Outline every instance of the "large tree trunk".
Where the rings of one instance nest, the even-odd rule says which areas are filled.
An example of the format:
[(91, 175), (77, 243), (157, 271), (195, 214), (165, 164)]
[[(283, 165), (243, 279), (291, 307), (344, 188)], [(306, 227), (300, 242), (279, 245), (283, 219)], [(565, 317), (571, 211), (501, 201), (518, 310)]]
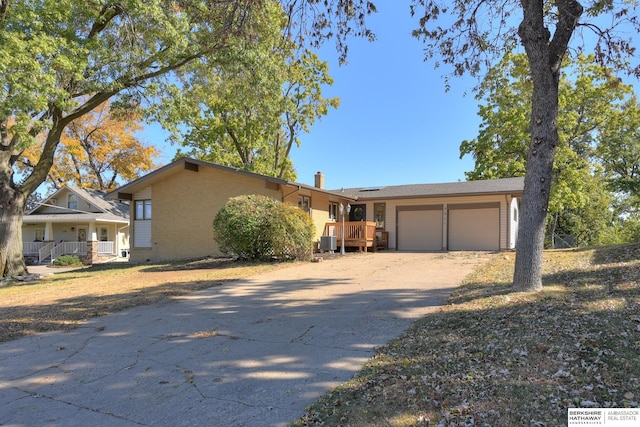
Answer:
[(53, 163), (54, 154), (59, 141), (62, 130), (66, 124), (54, 119), (52, 127), (48, 134), (40, 159), (30, 175), (24, 179), (20, 185), (14, 184), (14, 174), (13, 165), (17, 158), (21, 155), (21, 151), (12, 151), (12, 143), (0, 144), (0, 271), (1, 277), (8, 276), (18, 276), (28, 274), (24, 260), (23, 250), (22, 229), (24, 211), (27, 199), (46, 178)]
[(558, 91), (560, 72), (563, 57), (583, 7), (576, 0), (556, 0), (559, 14), (557, 27), (553, 39), (544, 22), (544, 5), (542, 0), (521, 0), (525, 17), (517, 30), (528, 56), (533, 87), (531, 127), (531, 137), (526, 172), (517, 242), (517, 248), (513, 284), (513, 291), (534, 291), (542, 289), (542, 258), (544, 246), (545, 224), (551, 187), (554, 157), (558, 141)]
[(528, 156), (525, 183), (517, 241), (517, 247), (513, 286), (515, 291), (533, 291), (542, 289), (542, 256), (544, 247), (545, 231), (545, 224), (551, 186), (554, 156), (558, 140), (557, 118), (558, 110), (557, 94), (559, 85), (549, 76), (541, 76), (542, 81), (534, 82), (534, 88), (530, 148)]
[(23, 256), (22, 226), (24, 209), (26, 198), (19, 192), (3, 184), (0, 188), (0, 272), (2, 276), (17, 276), (26, 275), (27, 271)]

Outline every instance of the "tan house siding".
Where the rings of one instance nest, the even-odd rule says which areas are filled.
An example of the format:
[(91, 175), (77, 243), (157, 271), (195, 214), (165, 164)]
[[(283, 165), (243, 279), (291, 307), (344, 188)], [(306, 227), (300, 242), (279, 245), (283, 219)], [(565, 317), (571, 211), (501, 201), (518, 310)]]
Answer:
[(317, 193), (312, 197), (312, 211), (311, 216), (315, 226), (316, 230), (314, 237), (314, 241), (319, 241), (324, 231), (324, 227), (327, 222), (329, 222), (329, 216), (328, 207), (330, 202), (330, 198), (327, 194)]
[[(212, 223), (216, 214), (232, 196), (261, 194), (307, 210), (315, 226), (315, 241), (319, 241), (327, 223), (335, 219), (328, 216), (334, 209), (340, 222), (339, 205), (366, 205), (366, 221), (376, 221), (376, 203), (384, 206), (383, 220), (387, 249), (398, 249), (399, 216), (402, 221), (401, 228), (408, 250), (468, 250), (465, 248), (509, 249), (514, 246), (517, 223), (512, 217), (514, 205), (522, 191), (523, 181), (518, 178), (490, 181), (485, 183), (471, 182), (398, 186), (332, 191), (192, 159), (180, 159), (120, 188), (109, 197), (131, 201), (132, 235), (136, 236), (136, 227), (143, 225), (135, 220), (135, 200), (150, 198), (152, 205), (152, 219), (146, 223), (149, 248), (136, 247), (135, 238), (132, 244), (131, 261), (138, 262), (196, 258), (221, 254), (213, 238)], [(425, 210), (438, 212), (433, 215), (424, 215)]]
[(200, 257), (221, 255), (218, 247), (213, 238), (212, 223), (216, 214), (230, 198), (244, 194), (262, 194), (280, 200), (280, 191), (262, 179), (213, 168), (201, 167), (198, 172), (184, 169), (154, 183), (152, 196), (151, 247), (148, 251), (132, 246), (131, 257), (132, 262), (155, 261), (177, 259), (187, 259)]
[(509, 249), (509, 220), (508, 205), (506, 199), (500, 200), (500, 249)]
[(152, 195), (152, 187), (150, 186), (134, 194), (134, 200), (140, 200), (151, 199)]
[[(329, 205), (331, 202), (336, 203), (339, 205), (340, 201), (338, 197), (329, 195), (329, 194), (312, 191), (304, 188), (296, 190), (293, 188), (288, 187), (284, 189), (284, 202), (296, 206), (298, 205), (298, 197), (303, 196), (310, 197), (311, 201), (311, 212), (310, 212), (315, 228), (315, 232), (314, 241), (319, 241), (321, 236), (323, 235), (325, 225), (329, 220)], [(342, 203), (346, 206), (346, 202)]]

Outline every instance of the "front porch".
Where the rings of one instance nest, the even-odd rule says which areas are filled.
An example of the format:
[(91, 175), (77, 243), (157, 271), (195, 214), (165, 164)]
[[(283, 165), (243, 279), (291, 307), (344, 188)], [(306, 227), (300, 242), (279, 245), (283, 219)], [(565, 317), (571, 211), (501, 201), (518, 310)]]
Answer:
[(93, 264), (107, 261), (118, 257), (116, 242), (112, 241), (65, 241), (58, 244), (52, 241), (35, 241), (33, 242), (23, 242), (23, 251), (24, 257), (40, 264), (47, 262), (51, 262), (58, 257), (64, 255), (76, 255), (86, 264)]
[(51, 218), (45, 218), (49, 221), (38, 221), (42, 218), (25, 217), (25, 222), (23, 226), (23, 253), (26, 262), (30, 264), (39, 264), (50, 263), (62, 255), (77, 255), (83, 263), (88, 265), (110, 261), (120, 257), (122, 252), (128, 252), (128, 226), (119, 223), (87, 221), (70, 222), (61, 217)]
[[(346, 221), (344, 224), (344, 243), (345, 247), (356, 247), (361, 252), (367, 252), (369, 248), (376, 250), (376, 223), (369, 221)], [(325, 224), (323, 236), (335, 236), (338, 248), (342, 243), (342, 238), (343, 222), (329, 222)]]

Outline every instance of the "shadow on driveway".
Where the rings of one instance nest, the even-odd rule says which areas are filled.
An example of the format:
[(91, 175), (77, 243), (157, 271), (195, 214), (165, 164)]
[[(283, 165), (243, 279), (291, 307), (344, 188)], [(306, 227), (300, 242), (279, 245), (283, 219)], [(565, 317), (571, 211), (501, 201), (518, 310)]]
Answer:
[(488, 257), (476, 254), (408, 254), (391, 252), (371, 254), (296, 266), (186, 295), (165, 303), (141, 307), (95, 319), (72, 331), (41, 334), (0, 345), (0, 424), (23, 425), (155, 425), (270, 426), (286, 425), (300, 416), (305, 408), (321, 395), (354, 375), (375, 350), (441, 303), (466, 274)]

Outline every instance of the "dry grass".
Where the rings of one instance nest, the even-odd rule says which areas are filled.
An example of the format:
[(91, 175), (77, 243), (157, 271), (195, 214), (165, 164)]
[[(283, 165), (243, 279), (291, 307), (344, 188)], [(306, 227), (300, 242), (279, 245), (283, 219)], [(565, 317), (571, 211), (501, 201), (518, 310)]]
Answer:
[(290, 264), (261, 264), (245, 263), (228, 259), (209, 259), (198, 261), (179, 263), (146, 265), (110, 264), (46, 276), (36, 281), (26, 282), (13, 281), (0, 285), (0, 343), (32, 334), (55, 330), (68, 330), (91, 318), (116, 312), (132, 307), (155, 303), (168, 298), (207, 288), (284, 266)]
[(640, 399), (640, 245), (579, 250), (549, 251), (545, 253), (544, 274), (544, 290), (537, 293), (511, 293), (510, 282), (513, 269), (513, 256), (497, 255), (453, 294), (441, 310), (418, 321), (402, 336), (387, 345), (351, 380), (317, 401), (294, 426), (566, 426), (568, 407), (638, 407)]

